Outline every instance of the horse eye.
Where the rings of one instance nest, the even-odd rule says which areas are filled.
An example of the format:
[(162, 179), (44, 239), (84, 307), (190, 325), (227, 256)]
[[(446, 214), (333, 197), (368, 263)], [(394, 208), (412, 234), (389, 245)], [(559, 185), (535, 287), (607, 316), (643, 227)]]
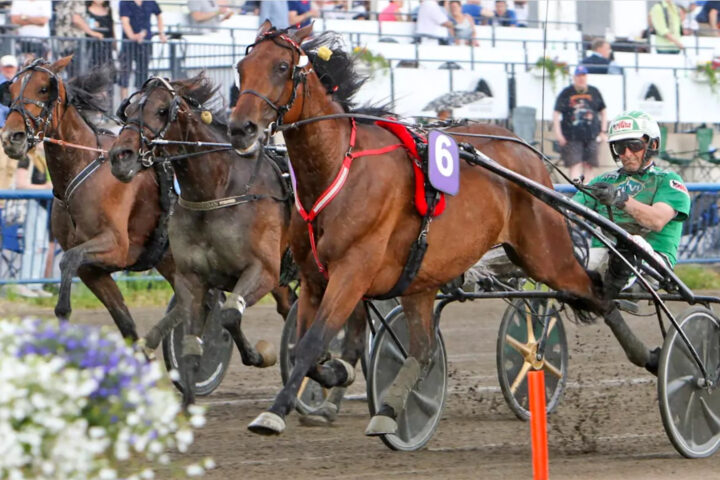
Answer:
[(40, 93), (44, 94), (49, 92), (49, 91), (48, 87), (41, 87), (40, 92)]
[(166, 108), (162, 108), (158, 110), (158, 114), (162, 116), (164, 116), (168, 114), (168, 109)]
[(287, 72), (289, 68), (289, 64), (285, 62), (281, 62), (278, 67), (278, 71), (281, 73), (283, 73)]

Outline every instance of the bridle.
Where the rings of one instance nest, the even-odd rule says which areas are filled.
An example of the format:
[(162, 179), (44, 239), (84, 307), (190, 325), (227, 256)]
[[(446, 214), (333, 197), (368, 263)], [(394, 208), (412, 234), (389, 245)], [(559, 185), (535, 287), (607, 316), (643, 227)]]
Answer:
[[(247, 47), (245, 53), (246, 57), (256, 45), (270, 39), (277, 45), (298, 54), (298, 60), (294, 64), (291, 76), (293, 84), (289, 99), (284, 105), (278, 106), (280, 99), (284, 94), (284, 91), (277, 100), (273, 101), (263, 94), (252, 89), (246, 89), (239, 92), (238, 99), (245, 94), (251, 94), (261, 99), (275, 111), (277, 115), (277, 119), (270, 127), (270, 132), (273, 133), (274, 129), (283, 124), (283, 116), (292, 108), (297, 97), (297, 88), (300, 83), (306, 84), (307, 77), (312, 71), (312, 65), (309, 69), (305, 69), (309, 62), (308, 57), (301, 47), (299, 43), (294, 40), (283, 30), (280, 31), (273, 29), (258, 36), (255, 42)], [(289, 46), (280, 43), (278, 39), (285, 41)], [(239, 80), (237, 87), (240, 87)]]
[[(140, 149), (138, 153), (142, 166), (148, 168), (155, 163), (156, 140), (162, 140), (171, 126), (177, 119), (182, 103), (182, 98), (167, 80), (161, 77), (150, 77), (143, 85), (141, 89), (123, 101), (119, 107), (116, 115), (124, 124), (119, 133), (120, 135), (126, 128), (137, 132), (140, 138)], [(172, 96), (167, 118), (163, 126), (157, 130), (144, 123), (144, 108), (151, 93), (158, 87), (164, 87)], [(127, 118), (126, 110), (136, 96), (140, 96), (138, 103), (138, 114), (132, 118)], [(152, 134), (152, 138), (148, 138), (145, 134), (146, 129)], [(155, 85), (146, 90), (153, 82)]]
[[(59, 85), (59, 76), (44, 66), (50, 64), (43, 59), (37, 59), (17, 73), (12, 80), (3, 84), (0, 94), (3, 103), (9, 107), (10, 113), (16, 112), (22, 117), (25, 124), (26, 141), (28, 144), (28, 148), (32, 148), (36, 143), (46, 136), (53, 119), (53, 112), (56, 102), (60, 98)], [(25, 90), (33, 74), (26, 75), (22, 78), (19, 96), (13, 100), (9, 97), (9, 86), (25, 73), (31, 70), (47, 73), (50, 77), (49, 99), (45, 101), (25, 97)], [(30, 104), (41, 108), (41, 112), (36, 116), (29, 112), (25, 106)], [(67, 105), (67, 94), (62, 102)]]

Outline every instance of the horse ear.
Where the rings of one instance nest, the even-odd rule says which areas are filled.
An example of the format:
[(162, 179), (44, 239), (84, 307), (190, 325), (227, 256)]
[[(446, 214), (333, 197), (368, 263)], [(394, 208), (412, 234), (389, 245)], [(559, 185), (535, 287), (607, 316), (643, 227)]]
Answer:
[(299, 29), (292, 33), (292, 37), (296, 40), (298, 44), (302, 43), (306, 38), (312, 34), (313, 28), (313, 23), (311, 23), (305, 27)]
[(50, 70), (56, 74), (64, 70), (71, 61), (73, 57), (73, 55), (69, 55), (60, 59), (51, 65), (49, 67)]
[(272, 25), (269, 19), (266, 19), (260, 26), (257, 35), (258, 37), (262, 35), (268, 31), (272, 28)]

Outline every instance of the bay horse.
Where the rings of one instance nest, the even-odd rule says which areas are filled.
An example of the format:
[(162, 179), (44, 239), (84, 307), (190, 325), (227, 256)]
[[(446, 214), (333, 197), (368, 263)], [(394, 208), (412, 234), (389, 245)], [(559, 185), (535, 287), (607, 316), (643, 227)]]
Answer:
[[(296, 213), (291, 217), (290, 246), (302, 272), (298, 319), (299, 330), (295, 368), (269, 410), (259, 415), (247, 428), (259, 434), (281, 434), (303, 377), (307, 375), (326, 386), (345, 384), (352, 379), (341, 360), (318, 363), (331, 338), (338, 332), (350, 312), (363, 297), (383, 296), (396, 289), (412, 247), (426, 232), (428, 247), (417, 274), (403, 291), (401, 302), (408, 320), (410, 342), (409, 355), (370, 422), (366, 435), (396, 434), (398, 413), (403, 411), (409, 391), (422, 376), (435, 347), (433, 306), (439, 286), (462, 274), (494, 244), (503, 244), (511, 259), (533, 278), (567, 294), (572, 306), (603, 315), (633, 363), (643, 365), (650, 355), (647, 348), (630, 332), (596, 274), (585, 271), (573, 254), (573, 247), (564, 217), (517, 185), (485, 169), (461, 164), (459, 193), (446, 196), (446, 211), (433, 219), (430, 230), (421, 232), (421, 219), (414, 204), (413, 160), (405, 149), (393, 147), (399, 143), (395, 134), (377, 124), (362, 124), (347, 118), (351, 96), (361, 84), (346, 54), (336, 50), (327, 33), (302, 44), (312, 31), (312, 25), (296, 30), (275, 30), (267, 20), (260, 28), (257, 39), (236, 67), (241, 89), (228, 126), (236, 149), (249, 149), (261, 141), (264, 130), (272, 124), (287, 127), (283, 130), (296, 180)], [(550, 176), (539, 157), (526, 146), (506, 139), (514, 134), (503, 128), (489, 125), (467, 125), (447, 130), (456, 135), (463, 133), (498, 135), (505, 139), (458, 136), (458, 141), (468, 142), (504, 166), (551, 188)]]
[[(185, 325), (182, 354), (184, 385), (193, 385), (194, 368), (202, 354), (203, 348), (214, 348), (200, 342), (206, 319), (205, 304), (213, 302), (209, 297), (216, 288), (230, 293), (221, 309), (220, 321), (231, 334), (245, 364), (260, 367), (272, 366), (277, 359), (272, 344), (261, 339), (254, 349), (242, 332), (241, 323), (244, 311), (271, 291), (276, 300), (278, 312), (285, 318), (290, 308), (289, 287), (280, 285), (281, 261), (288, 250), (288, 230), (293, 194), (279, 167), (261, 148), (240, 155), (231, 148), (221, 110), (212, 106), (218, 90), (202, 72), (193, 78), (171, 82), (159, 77), (152, 77), (119, 109), (118, 116), (126, 123), (108, 151), (113, 175), (123, 182), (130, 182), (154, 162), (172, 163), (181, 191), (178, 203), (168, 225), (171, 249), (176, 263), (175, 282), (176, 303), (165, 316), (145, 337), (147, 347), (155, 349), (167, 332), (181, 322)], [(225, 143), (227, 147), (190, 146), (195, 142)], [(184, 397), (185, 404), (194, 403), (194, 393), (188, 390)], [(161, 148), (152, 142), (166, 140), (170, 144)]]
[[(6, 155), (19, 160), (42, 138), (68, 142), (81, 148), (46, 142), (45, 152), (54, 195), (51, 217), (52, 233), (65, 251), (60, 263), (61, 281), (55, 314), (60, 321), (68, 321), (71, 313), (71, 286), (73, 276), (77, 275), (106, 307), (123, 336), (134, 341), (138, 338), (135, 324), (111, 273), (122, 270), (145, 270), (154, 267), (172, 284), (175, 266), (168, 250), (165, 224), (169, 211), (168, 201), (161, 206), (163, 181), (151, 170), (142, 173), (131, 183), (120, 182), (113, 176), (102, 152), (108, 148), (114, 137), (110, 132), (100, 130), (81, 114), (106, 110), (107, 88), (113, 81), (114, 69), (107, 65), (66, 83), (59, 76), (73, 58), (69, 56), (52, 63), (39, 59), (25, 65), (12, 82), (4, 83), (2, 95), (11, 108), (0, 137)], [(166, 188), (171, 188), (171, 179), (166, 179)]]

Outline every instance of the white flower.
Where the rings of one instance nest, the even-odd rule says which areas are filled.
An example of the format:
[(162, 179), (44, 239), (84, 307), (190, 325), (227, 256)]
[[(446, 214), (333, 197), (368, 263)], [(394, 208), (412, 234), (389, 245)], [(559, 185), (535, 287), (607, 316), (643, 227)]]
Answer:
[(100, 470), (99, 474), (99, 478), (102, 480), (115, 480), (117, 477), (117, 472), (113, 469), (105, 468)]
[(202, 465), (206, 470), (210, 470), (214, 469), (218, 466), (217, 465), (213, 458), (209, 457), (206, 457), (203, 461)]
[(155, 478), (155, 473), (150, 469), (145, 469), (140, 473), (140, 477), (144, 480), (151, 480)]
[(196, 464), (191, 464), (186, 467), (186, 474), (190, 477), (195, 477), (202, 476), (205, 472), (203, 468), (200, 465)]

